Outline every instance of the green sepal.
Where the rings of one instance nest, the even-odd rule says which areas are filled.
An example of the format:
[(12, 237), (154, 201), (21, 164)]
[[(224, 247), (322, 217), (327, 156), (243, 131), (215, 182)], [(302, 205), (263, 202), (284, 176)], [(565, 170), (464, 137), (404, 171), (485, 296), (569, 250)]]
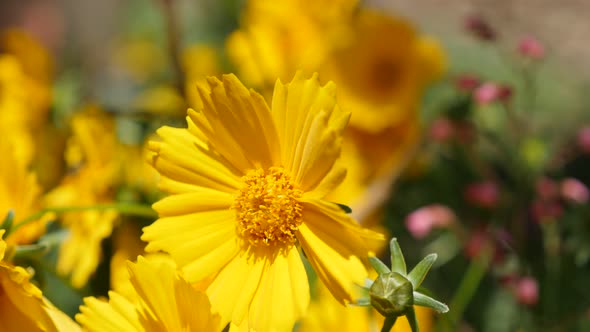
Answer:
[(368, 258), (369, 262), (378, 274), (383, 274), (390, 273), (392, 272), (381, 260), (374, 256), (369, 256)]
[(404, 257), (396, 238), (392, 238), (390, 242), (391, 259), (392, 271), (399, 273), (405, 276), (407, 273), (406, 265)]
[(416, 305), (430, 308), (440, 313), (445, 313), (449, 311), (449, 307), (445, 304), (434, 299), (428, 296), (416, 291), (415, 290), (413, 294), (414, 298), (414, 304)]
[(408, 279), (412, 282), (414, 289), (417, 289), (421, 284), (432, 266), (438, 257), (437, 254), (429, 254), (416, 265), (408, 275)]

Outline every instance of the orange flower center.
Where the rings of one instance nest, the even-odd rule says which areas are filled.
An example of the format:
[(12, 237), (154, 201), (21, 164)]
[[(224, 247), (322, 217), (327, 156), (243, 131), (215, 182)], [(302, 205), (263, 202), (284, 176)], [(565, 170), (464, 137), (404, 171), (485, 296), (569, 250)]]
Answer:
[(289, 176), (282, 167), (271, 167), (266, 171), (260, 168), (249, 171), (242, 179), (244, 184), (231, 207), (237, 211), (238, 231), (243, 238), (248, 240), (251, 245), (258, 246), (268, 246), (282, 244), (292, 244), (296, 241), (295, 233), (302, 221), (302, 206), (298, 199), (302, 196), (302, 191), (296, 188), (291, 182)]

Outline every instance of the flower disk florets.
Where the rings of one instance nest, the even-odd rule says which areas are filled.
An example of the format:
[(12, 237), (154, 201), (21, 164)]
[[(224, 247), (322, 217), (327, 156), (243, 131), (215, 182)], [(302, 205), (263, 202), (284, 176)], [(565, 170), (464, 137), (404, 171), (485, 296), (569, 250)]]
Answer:
[(271, 246), (285, 244), (292, 244), (296, 241), (295, 233), (302, 221), (302, 206), (298, 199), (302, 196), (302, 191), (296, 188), (292, 183), (289, 176), (282, 167), (271, 167), (266, 170), (260, 168), (249, 171), (242, 179), (244, 185), (234, 201), (232, 208), (236, 210), (239, 234), (253, 246)]

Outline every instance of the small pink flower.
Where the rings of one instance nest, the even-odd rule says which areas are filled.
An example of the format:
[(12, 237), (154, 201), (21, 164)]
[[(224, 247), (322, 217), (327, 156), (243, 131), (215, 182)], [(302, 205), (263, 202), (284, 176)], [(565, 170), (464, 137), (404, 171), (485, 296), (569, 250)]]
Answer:
[(579, 147), (580, 147), (582, 151), (586, 153), (590, 153), (590, 126), (586, 126), (581, 129), (578, 133), (577, 139)]
[(407, 216), (405, 223), (408, 230), (415, 238), (420, 239), (424, 238), (431, 232), (433, 228), (442, 228), (447, 227), (456, 220), (456, 216), (451, 209), (443, 205), (437, 204), (425, 206), (416, 210)]
[(430, 131), (430, 137), (435, 141), (439, 142), (443, 142), (447, 141), (453, 137), (454, 133), (454, 127), (452, 121), (446, 118), (438, 118), (431, 124)]
[(477, 77), (467, 74), (459, 76), (455, 80), (455, 87), (460, 91), (467, 92), (471, 92), (480, 85), (480, 81)]
[(495, 83), (490, 82), (486, 82), (477, 88), (474, 93), (474, 99), (478, 104), (483, 105), (491, 103), (499, 99), (501, 93), (501, 89), (499, 85)]
[(513, 290), (514, 295), (519, 303), (529, 306), (532, 306), (538, 303), (539, 297), (539, 288), (537, 280), (531, 277), (522, 277), (516, 281)]
[(518, 50), (522, 55), (535, 60), (539, 60), (543, 58), (545, 54), (545, 50), (543, 44), (538, 41), (535, 37), (531, 36), (526, 36), (520, 40), (518, 46)]
[(588, 202), (590, 198), (590, 192), (586, 185), (580, 181), (574, 178), (566, 178), (561, 183), (561, 194), (564, 199), (571, 201), (575, 203), (583, 204)]
[(492, 181), (483, 181), (481, 182), (473, 183), (467, 186), (464, 192), (464, 196), (467, 201), (477, 206), (485, 208), (492, 208), (496, 206), (499, 200), (499, 189), (496, 183)]

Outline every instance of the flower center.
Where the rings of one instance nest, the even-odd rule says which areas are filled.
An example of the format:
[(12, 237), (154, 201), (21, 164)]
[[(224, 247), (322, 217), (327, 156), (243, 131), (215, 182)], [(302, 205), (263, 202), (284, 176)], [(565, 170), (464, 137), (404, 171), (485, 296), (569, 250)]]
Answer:
[(302, 191), (298, 189), (291, 183), (290, 178), (282, 167), (271, 167), (266, 171), (260, 168), (249, 171), (242, 179), (244, 185), (235, 199), (232, 206), (237, 212), (238, 231), (243, 238), (248, 240), (251, 245), (258, 246), (268, 246), (282, 244), (292, 244), (296, 241), (295, 233), (302, 221), (302, 206), (297, 199), (302, 196)]

